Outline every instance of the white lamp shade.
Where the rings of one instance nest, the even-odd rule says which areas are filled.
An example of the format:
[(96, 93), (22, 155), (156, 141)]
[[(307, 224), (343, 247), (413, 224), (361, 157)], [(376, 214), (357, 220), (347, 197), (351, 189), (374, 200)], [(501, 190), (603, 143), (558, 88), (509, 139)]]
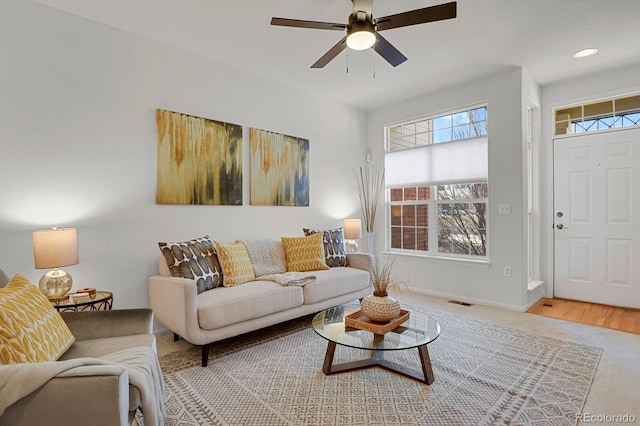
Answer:
[(362, 236), (361, 223), (361, 219), (346, 219), (343, 224), (344, 228), (344, 238), (348, 240), (360, 239)]
[(65, 228), (61, 229), (37, 230), (32, 232), (35, 269), (43, 269), (56, 268), (78, 264), (77, 232), (75, 228)]

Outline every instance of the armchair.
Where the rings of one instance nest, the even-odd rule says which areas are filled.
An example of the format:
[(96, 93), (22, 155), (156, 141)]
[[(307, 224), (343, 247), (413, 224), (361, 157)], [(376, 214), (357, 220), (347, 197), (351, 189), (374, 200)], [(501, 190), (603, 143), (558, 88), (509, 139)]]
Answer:
[[(126, 310), (79, 312), (68, 312), (60, 314), (75, 338), (75, 342), (57, 361), (0, 365), (0, 425), (126, 425), (135, 424), (137, 410), (142, 410), (146, 425), (162, 424), (164, 412), (164, 386), (157, 358), (155, 337), (152, 332), (153, 314), (152, 309), (130, 309)], [(42, 379), (42, 370), (48, 370), (50, 380)], [(35, 385), (28, 385), (35, 377), (42, 382)]]

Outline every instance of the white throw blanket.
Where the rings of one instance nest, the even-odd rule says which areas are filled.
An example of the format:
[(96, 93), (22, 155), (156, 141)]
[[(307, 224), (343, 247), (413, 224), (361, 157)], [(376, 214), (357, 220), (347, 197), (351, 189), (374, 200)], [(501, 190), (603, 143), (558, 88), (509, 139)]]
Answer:
[(287, 273), (267, 275), (259, 277), (258, 279), (263, 280), (268, 280), (276, 282), (284, 286), (303, 286), (307, 284), (316, 280), (316, 276), (307, 274), (300, 272), (285, 272)]
[(164, 382), (155, 351), (149, 347), (134, 347), (109, 354), (101, 358), (80, 358), (63, 361), (16, 364), (4, 365), (0, 366), (0, 416), (12, 404), (43, 386), (54, 377), (88, 376), (92, 374), (83, 366), (110, 365), (118, 365), (127, 369), (129, 376), (129, 383), (140, 390), (142, 409), (146, 426), (159, 426), (163, 424), (165, 410), (164, 401)]

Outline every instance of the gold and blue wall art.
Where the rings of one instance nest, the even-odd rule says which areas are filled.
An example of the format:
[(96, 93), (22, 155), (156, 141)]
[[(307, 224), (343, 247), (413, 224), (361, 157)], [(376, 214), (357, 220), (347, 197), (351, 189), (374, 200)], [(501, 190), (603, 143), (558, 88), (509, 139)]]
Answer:
[(266, 206), (309, 206), (309, 140), (301, 138), (258, 129), (250, 128), (250, 204)]
[(164, 110), (156, 109), (157, 133), (157, 183), (156, 204), (214, 205), (243, 205), (242, 188), (242, 126)]

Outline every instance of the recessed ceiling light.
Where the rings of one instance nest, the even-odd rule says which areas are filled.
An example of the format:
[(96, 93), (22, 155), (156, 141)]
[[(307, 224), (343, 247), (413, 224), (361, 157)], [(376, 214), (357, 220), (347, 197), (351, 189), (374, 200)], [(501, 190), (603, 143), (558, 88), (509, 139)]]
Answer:
[(598, 48), (586, 48), (576, 52), (573, 54), (573, 58), (581, 58), (590, 56), (594, 55), (598, 52)]

